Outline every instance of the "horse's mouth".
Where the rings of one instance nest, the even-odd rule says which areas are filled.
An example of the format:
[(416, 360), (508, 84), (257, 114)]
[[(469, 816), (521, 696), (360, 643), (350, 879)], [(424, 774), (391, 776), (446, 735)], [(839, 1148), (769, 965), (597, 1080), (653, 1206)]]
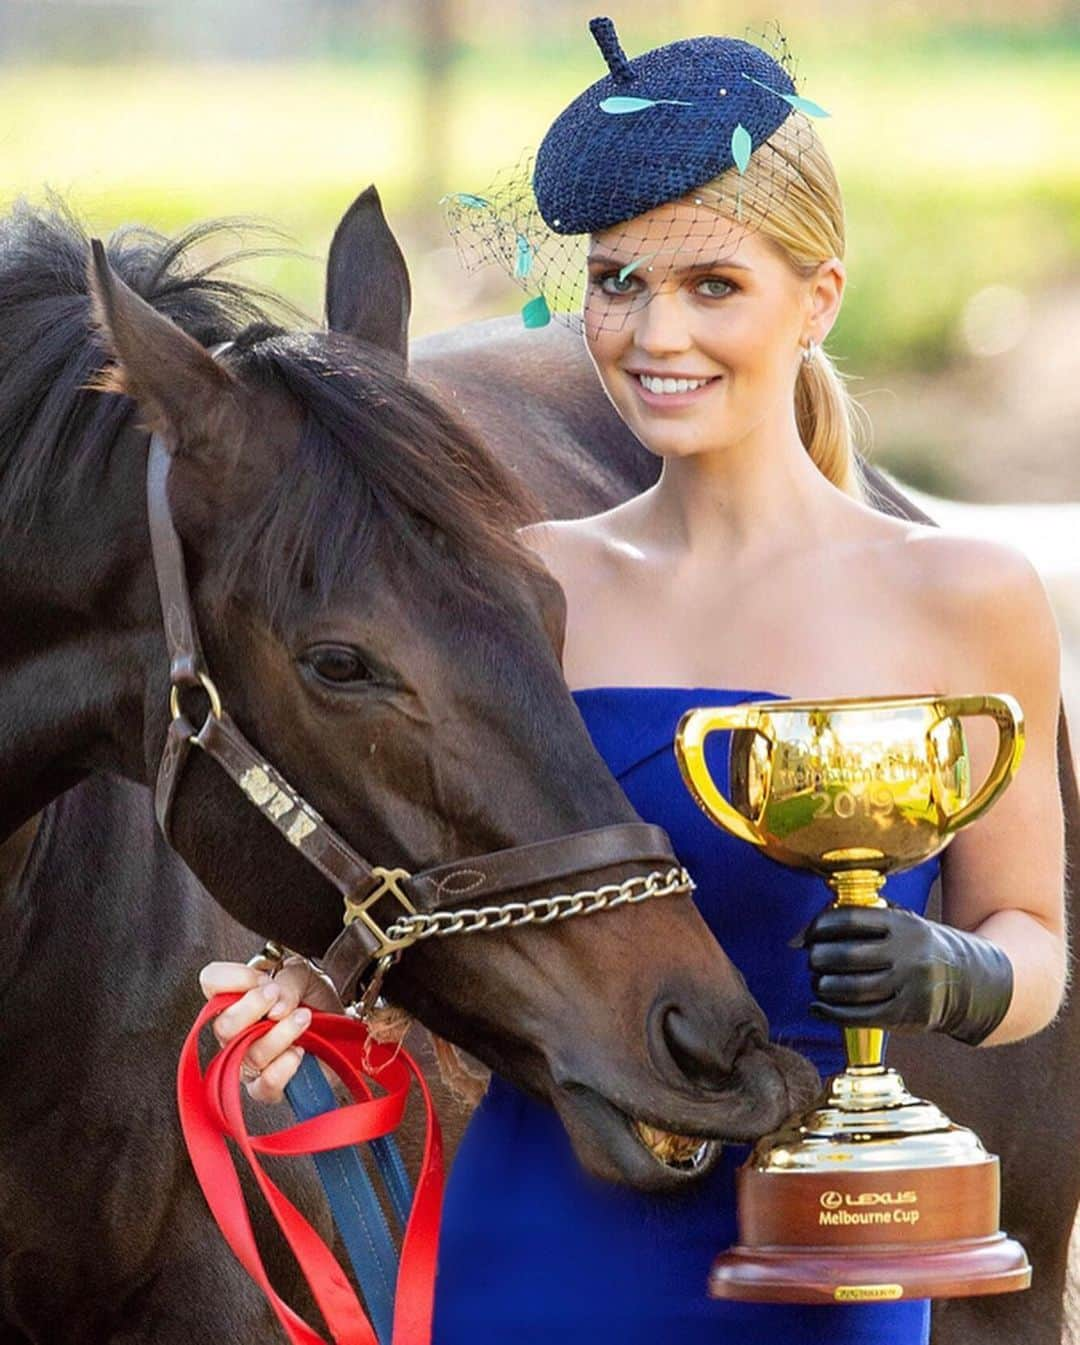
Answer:
[(811, 1063), (787, 1047), (769, 1045), (766, 1050), (743, 1053), (732, 1072), (730, 1087), (713, 1096), (694, 1100), (647, 1087), (601, 1091), (572, 1077), (556, 1077), (547, 1097), (559, 1115), (580, 1162), (594, 1176), (649, 1192), (673, 1192), (691, 1187), (717, 1166), (725, 1144), (748, 1145), (783, 1122), (784, 1117), (816, 1097), (821, 1083)]
[(576, 1084), (562, 1087), (552, 1098), (583, 1165), (597, 1176), (644, 1190), (672, 1191), (697, 1182), (717, 1163), (723, 1147), (721, 1139), (704, 1136), (693, 1137), (676, 1134), (656, 1124), (658, 1117), (635, 1115), (588, 1086)]
[(722, 1141), (679, 1135), (626, 1116), (631, 1131), (642, 1146), (658, 1164), (677, 1172), (698, 1175), (714, 1162), (722, 1147)]

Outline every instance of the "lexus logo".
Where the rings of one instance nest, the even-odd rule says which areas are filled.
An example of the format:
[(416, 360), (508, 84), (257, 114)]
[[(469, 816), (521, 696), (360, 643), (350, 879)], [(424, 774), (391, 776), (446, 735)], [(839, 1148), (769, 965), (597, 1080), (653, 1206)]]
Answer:
[(828, 1209), (838, 1209), (843, 1203), (843, 1196), (839, 1191), (831, 1190), (827, 1190), (820, 1195), (820, 1202), (823, 1208)]

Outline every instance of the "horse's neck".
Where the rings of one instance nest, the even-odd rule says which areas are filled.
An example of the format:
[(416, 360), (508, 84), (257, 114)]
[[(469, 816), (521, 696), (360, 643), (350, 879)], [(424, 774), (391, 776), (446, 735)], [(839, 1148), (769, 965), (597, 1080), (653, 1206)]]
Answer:
[[(43, 820), (43, 815), (39, 813), (31, 817), (0, 845), (0, 916), (5, 932), (5, 964), (10, 968), (19, 964), (28, 933), (27, 908), (21, 900), (24, 875)], [(0, 972), (0, 986), (5, 976)]]
[[(236, 924), (212, 902), (179, 857), (167, 845), (156, 825), (151, 791), (111, 776), (96, 776), (67, 792), (0, 844), (0, 926), (4, 931), (4, 956), (0, 964), (0, 1008), (6, 1028), (0, 1040), (0, 1072), (27, 1040), (46, 1033), (59, 1005), (70, 1005), (73, 985), (88, 1004), (110, 1003), (110, 1032), (120, 1033), (124, 1019), (151, 1004), (154, 1013), (138, 1031), (168, 1009), (176, 1034), (191, 1020), (199, 997), (192, 969), (214, 956), (247, 958), (257, 949), (256, 937)], [(98, 1013), (78, 1014), (65, 1025), (65, 1034), (103, 1031)]]
[(606, 398), (579, 337), (557, 323), (543, 329), (525, 330), (515, 317), (473, 324), (423, 338), (412, 345), (410, 361), (414, 373), (462, 417), (476, 436), (530, 492), (542, 518), (570, 518), (603, 510), (649, 487), (656, 479), (660, 464), (622, 422)]
[(37, 813), (30, 818), (0, 845), (0, 895), (7, 895), (18, 887), (42, 822), (42, 813)]
[[(525, 330), (517, 318), (507, 317), (471, 324), (422, 338), (411, 346), (410, 365), (464, 420), (495, 456), (508, 466), (534, 496), (543, 517), (567, 518), (607, 509), (646, 489), (656, 481), (660, 462), (637, 439), (611, 406), (591, 365), (581, 338), (558, 322), (541, 329)], [(876, 506), (885, 512), (923, 522), (932, 522), (876, 468), (862, 463)]]
[(4, 840), (55, 797), (94, 770), (108, 770), (140, 780), (145, 777), (144, 706), (149, 670), (160, 662), (162, 638), (147, 537), (145, 508), (141, 493), (141, 454), (125, 437), (116, 446), (95, 491), (62, 507), (60, 493), (43, 506), (30, 527), (7, 526), (0, 554), (0, 627), (6, 632), (0, 655), (0, 840)]

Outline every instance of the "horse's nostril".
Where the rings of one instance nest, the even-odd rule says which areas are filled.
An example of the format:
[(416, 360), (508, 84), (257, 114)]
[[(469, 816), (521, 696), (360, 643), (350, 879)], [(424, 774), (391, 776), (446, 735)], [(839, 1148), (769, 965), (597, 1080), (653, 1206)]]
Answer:
[(687, 1015), (675, 1006), (664, 1010), (662, 1022), (663, 1041), (668, 1054), (683, 1075), (697, 1085), (716, 1088), (729, 1085), (734, 1062), (756, 1034), (753, 1024), (745, 1023), (734, 1026), (724, 1037), (717, 1033), (714, 1024)]

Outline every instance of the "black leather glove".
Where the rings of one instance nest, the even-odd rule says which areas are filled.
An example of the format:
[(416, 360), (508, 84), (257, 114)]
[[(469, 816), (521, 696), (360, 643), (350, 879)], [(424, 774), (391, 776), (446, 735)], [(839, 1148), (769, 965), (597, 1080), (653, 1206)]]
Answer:
[(808, 948), (815, 999), (810, 1008), (815, 1015), (848, 1027), (875, 1027), (940, 1031), (968, 1044), (979, 1045), (1004, 1018), (1012, 998), (1013, 974), (1010, 959), (988, 939), (933, 922), (902, 908), (827, 907), (791, 944)]

